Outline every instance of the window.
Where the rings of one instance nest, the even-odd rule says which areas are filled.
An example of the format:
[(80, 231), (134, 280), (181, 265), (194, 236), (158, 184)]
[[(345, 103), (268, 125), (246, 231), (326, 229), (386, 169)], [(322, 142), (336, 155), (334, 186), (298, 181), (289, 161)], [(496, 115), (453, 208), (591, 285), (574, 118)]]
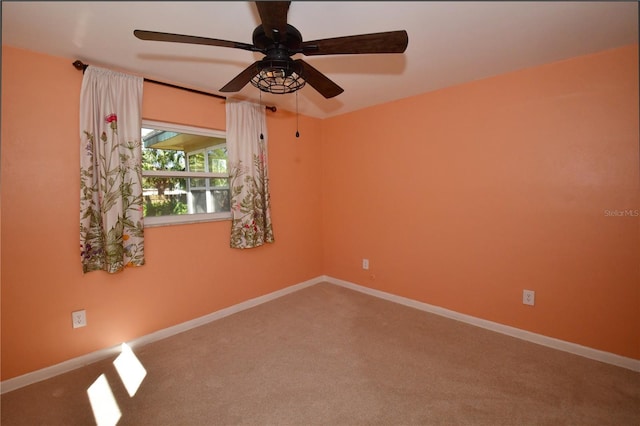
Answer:
[(230, 198), (226, 140), (224, 132), (220, 131), (142, 120), (142, 169), (145, 225), (154, 225), (184, 223), (203, 221), (230, 219)]

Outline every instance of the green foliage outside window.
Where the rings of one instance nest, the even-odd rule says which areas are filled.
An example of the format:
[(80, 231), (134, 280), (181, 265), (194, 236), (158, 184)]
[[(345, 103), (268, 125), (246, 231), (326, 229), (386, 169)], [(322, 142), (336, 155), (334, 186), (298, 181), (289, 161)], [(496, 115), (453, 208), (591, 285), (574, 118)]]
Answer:
[(144, 211), (144, 217), (153, 216), (166, 216), (184, 214), (188, 213), (186, 194), (179, 195), (164, 195), (162, 199), (152, 200), (152, 197), (148, 196), (143, 197), (145, 198), (143, 207)]
[[(186, 214), (188, 209), (187, 204), (186, 194), (165, 194), (166, 191), (179, 190), (186, 190), (186, 183), (185, 179), (165, 177), (154, 177), (145, 177), (143, 180), (143, 189), (155, 189), (158, 195), (150, 196), (145, 196), (143, 208), (145, 217), (150, 216), (166, 216), (171, 215)], [(184, 151), (155, 149), (151, 148), (143, 148), (143, 159), (142, 166), (143, 170), (178, 171), (185, 171), (185, 156)]]
[[(184, 151), (155, 149), (151, 148), (143, 148), (143, 162), (142, 166), (143, 170), (166, 171), (185, 171), (185, 156)], [(166, 190), (181, 189), (186, 189), (183, 180), (177, 178), (161, 177), (147, 177), (143, 186), (144, 189), (156, 189), (161, 197)]]

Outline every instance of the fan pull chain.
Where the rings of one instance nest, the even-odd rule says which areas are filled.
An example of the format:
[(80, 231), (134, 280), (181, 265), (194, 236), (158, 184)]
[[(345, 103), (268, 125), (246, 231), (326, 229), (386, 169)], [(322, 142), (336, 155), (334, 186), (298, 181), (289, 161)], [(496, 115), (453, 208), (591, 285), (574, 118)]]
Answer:
[(296, 98), (296, 138), (299, 138), (300, 136), (298, 129), (299, 127), (299, 121), (298, 102), (298, 91), (295, 92)]
[[(260, 107), (260, 108), (262, 112), (264, 108), (262, 104), (262, 92), (261, 90), (259, 91)], [(263, 121), (261, 119), (260, 124), (261, 122), (261, 127), (260, 140), (264, 140), (264, 136), (262, 130), (262, 125)]]

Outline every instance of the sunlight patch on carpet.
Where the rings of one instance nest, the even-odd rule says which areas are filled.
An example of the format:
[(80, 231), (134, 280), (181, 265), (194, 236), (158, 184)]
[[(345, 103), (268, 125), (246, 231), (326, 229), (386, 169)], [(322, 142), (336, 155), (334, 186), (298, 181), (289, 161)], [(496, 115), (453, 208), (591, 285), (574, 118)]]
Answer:
[(105, 375), (101, 374), (96, 380), (87, 390), (87, 391), (97, 426), (115, 426), (120, 418), (122, 414), (116, 401)]
[(126, 343), (122, 343), (122, 353), (117, 357), (113, 363), (130, 397), (134, 396), (145, 377), (147, 372), (143, 365), (135, 355), (132, 350)]

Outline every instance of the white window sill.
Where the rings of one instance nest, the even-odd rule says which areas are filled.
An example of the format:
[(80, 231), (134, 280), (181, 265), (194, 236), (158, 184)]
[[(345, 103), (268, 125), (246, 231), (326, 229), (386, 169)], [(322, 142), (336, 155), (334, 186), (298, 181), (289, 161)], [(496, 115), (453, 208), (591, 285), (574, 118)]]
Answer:
[(229, 212), (225, 212), (223, 213), (213, 213), (167, 216), (145, 217), (144, 220), (144, 224), (145, 228), (150, 227), (172, 226), (177, 225), (221, 221), (228, 221), (232, 220), (231, 213)]

